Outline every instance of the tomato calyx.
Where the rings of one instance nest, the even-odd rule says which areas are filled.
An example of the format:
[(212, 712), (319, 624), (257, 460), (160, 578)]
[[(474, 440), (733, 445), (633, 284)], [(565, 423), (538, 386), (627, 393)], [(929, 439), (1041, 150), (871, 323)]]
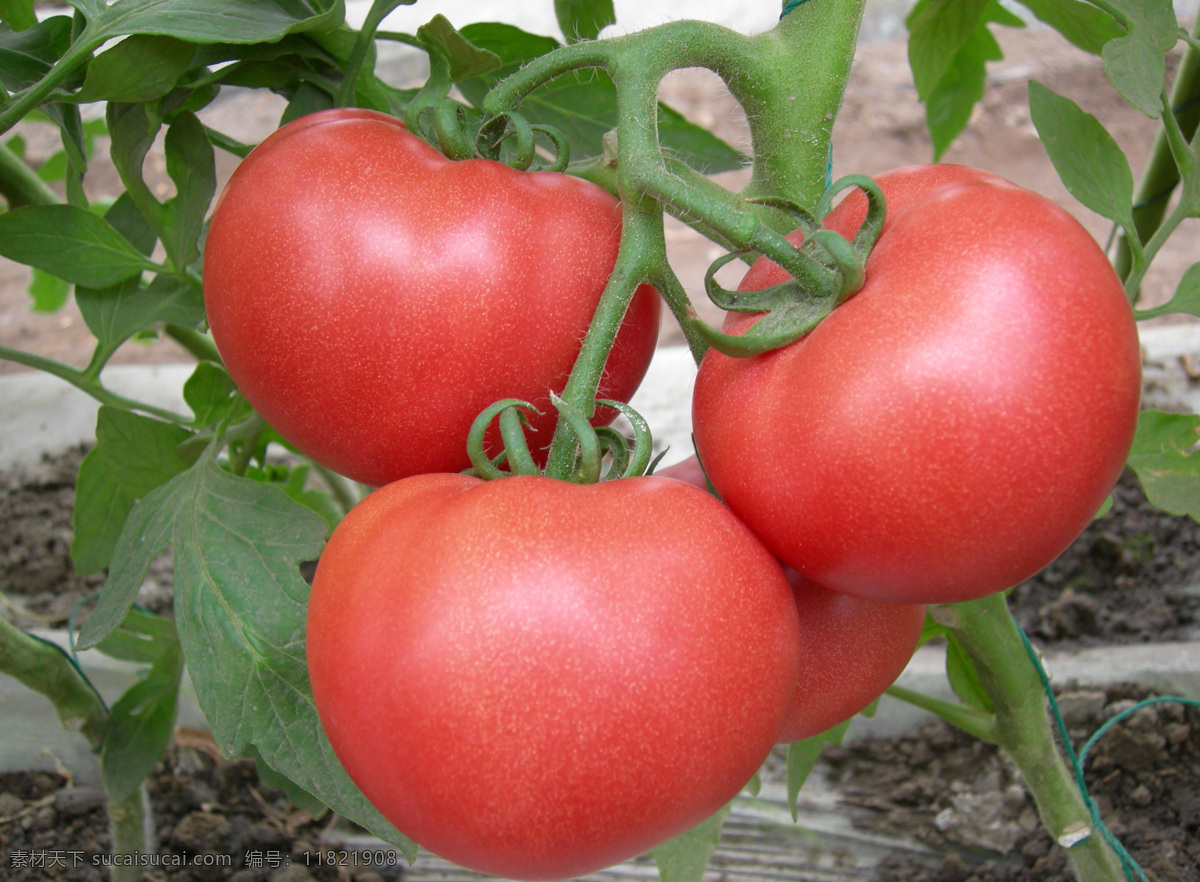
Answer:
[[(551, 391), (550, 401), (576, 438), (576, 454), (569, 472), (558, 474), (554, 468), (540, 468), (530, 450), (526, 430), (530, 425), (524, 412), (541, 413), (529, 402), (511, 398), (498, 401), (481, 412), (474, 422), (467, 440), (468, 452), (473, 467), (467, 473), (487, 481), (516, 475), (552, 477), (580, 484), (592, 484), (615, 479), (645, 475), (653, 470), (653, 444), (648, 422), (626, 402), (598, 398), (595, 405), (615, 409), (625, 416), (634, 431), (632, 440), (610, 426), (592, 426), (586, 414)], [(485, 437), (493, 420), (498, 420), (502, 450), (491, 457), (486, 450)]]
[[(714, 304), (727, 311), (765, 314), (743, 334), (731, 334), (711, 328), (693, 313), (688, 316), (695, 330), (710, 346), (731, 357), (749, 357), (785, 346), (806, 335), (838, 306), (857, 292), (864, 283), (866, 261), (882, 229), (886, 213), (886, 201), (880, 188), (866, 176), (853, 175), (840, 178), (826, 190), (815, 215), (792, 201), (776, 196), (754, 201), (785, 211), (798, 221), (798, 230), (791, 236), (801, 236), (793, 260), (785, 267), (793, 276), (787, 281), (756, 291), (725, 290), (715, 279), (716, 272), (742, 253), (727, 254), (712, 264), (705, 275), (705, 291)], [(865, 219), (851, 241), (832, 230), (819, 228), (820, 221), (828, 212), (836, 195), (853, 186), (864, 191), (869, 205)]]

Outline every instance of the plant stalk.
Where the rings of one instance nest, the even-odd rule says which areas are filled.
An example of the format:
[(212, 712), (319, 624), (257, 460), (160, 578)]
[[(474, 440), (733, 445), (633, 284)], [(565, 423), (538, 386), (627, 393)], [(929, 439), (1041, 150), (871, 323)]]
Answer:
[[(52, 643), (33, 637), (0, 618), (0, 673), (6, 674), (50, 700), (65, 728), (79, 731), (95, 753), (102, 748), (109, 720), (109, 712), (103, 701), (65, 652)], [(149, 822), (148, 802), (143, 785), (121, 802), (106, 804), (115, 855), (153, 854), (152, 826)], [(134, 866), (113, 866), (112, 882), (140, 882), (144, 868)]]
[(995, 709), (994, 741), (1009, 755), (1021, 773), (1037, 807), (1043, 825), (1058, 845), (1066, 847), (1069, 861), (1078, 882), (1123, 882), (1125, 877), (1117, 857), (1093, 822), (1091, 811), (1054, 738), (1047, 710), (1047, 702), (1038, 671), (1030, 658), (1003, 594), (999, 594), (947, 607), (956, 620), (950, 626), (976, 668), (980, 680)]

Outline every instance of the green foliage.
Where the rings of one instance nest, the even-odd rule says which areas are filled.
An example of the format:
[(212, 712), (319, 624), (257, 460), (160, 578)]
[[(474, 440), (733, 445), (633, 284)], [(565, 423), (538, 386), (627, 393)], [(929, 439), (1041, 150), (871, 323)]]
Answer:
[(616, 18), (612, 0), (554, 0), (554, 7), (559, 26), (568, 42), (576, 42), (582, 40), (595, 39), (603, 28), (614, 23)]
[(708, 819), (685, 833), (653, 849), (651, 853), (658, 869), (661, 882), (697, 882), (701, 879), (720, 840), (722, 827), (731, 810), (731, 805), (726, 805)]
[(1137, 476), (1148, 499), (1155, 506), (1171, 514), (1187, 516), (1200, 522), (1200, 457), (1194, 452), (1200, 439), (1200, 415), (1172, 413), (1149, 409), (1140, 415), (1135, 440), (1127, 463)]

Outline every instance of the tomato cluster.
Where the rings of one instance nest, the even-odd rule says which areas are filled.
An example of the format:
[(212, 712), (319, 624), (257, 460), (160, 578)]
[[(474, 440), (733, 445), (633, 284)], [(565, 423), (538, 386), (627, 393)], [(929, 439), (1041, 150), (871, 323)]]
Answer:
[[(1045, 200), (980, 171), (945, 165), (902, 170), (878, 178), (891, 210), (858, 293), (798, 343), (749, 359), (708, 354), (695, 384), (696, 445), (719, 502), (694, 459), (659, 475), (581, 485), (534, 475), (487, 481), (465, 475), (467, 427), (497, 398), (520, 398), (544, 405), (565, 381), (614, 262), (620, 234), (620, 204), (594, 186), (559, 173), (521, 173), (487, 160), (448, 161), (388, 116), (340, 109), (303, 118), (269, 137), (238, 169), (218, 203), (208, 239), (204, 290), (214, 339), (247, 400), (291, 443), (331, 469), (380, 487), (345, 517), (321, 557), (310, 596), (306, 648), (315, 705), (337, 756), (368, 798), (408, 836), (443, 857), (483, 872), (527, 880), (578, 876), (638, 854), (702, 821), (739, 793), (775, 744), (817, 735), (867, 707), (898, 677), (921, 637), (927, 603), (961, 600), (1005, 589), (1050, 561), (1082, 528), (1114, 483), (1131, 441), (1140, 388), (1140, 360), (1131, 312), (1104, 256), (1075, 222)], [(658, 296), (647, 287), (636, 295), (609, 360), (601, 395), (626, 400), (652, 356), (659, 317)], [(851, 237), (865, 214), (865, 200), (851, 195), (826, 218), (826, 227)], [(741, 289), (756, 290), (786, 278), (777, 265), (761, 260), (748, 271)], [(731, 314), (725, 330), (742, 333), (757, 317)]]

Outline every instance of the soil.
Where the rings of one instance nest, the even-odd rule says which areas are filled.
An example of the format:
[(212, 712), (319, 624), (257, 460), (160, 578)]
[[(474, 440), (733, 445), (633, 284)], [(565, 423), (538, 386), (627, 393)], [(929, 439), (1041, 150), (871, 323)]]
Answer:
[[(1061, 853), (1038, 826), (1015, 771), (996, 751), (935, 720), (910, 737), (826, 749), (819, 773), (837, 786), (847, 814), (866, 831), (911, 837), (932, 849), (933, 859), (896, 855), (877, 869), (878, 882), (1057, 882), (1068, 877)], [(1115, 491), (1114, 511), (1091, 526), (1061, 559), (1011, 593), (1015, 615), (1037, 645), (1057, 649), (1200, 638), (1200, 525), (1162, 514), (1146, 504), (1135, 482), (1127, 475)], [(338, 840), (327, 820), (314, 820), (260, 783), (247, 760), (223, 760), (205, 734), (182, 730), (149, 782), (160, 848), (168, 856), (231, 855), (232, 866), (155, 868), (145, 878), (167, 882), (221, 879), (280, 882), (394, 879), (396, 866), (324, 866), (318, 855)], [(1177, 705), (1154, 705), (1108, 733), (1088, 757), (1087, 779), (1107, 821), (1154, 882), (1200, 881), (1200, 712)], [(1073, 98), (1102, 121), (1139, 169), (1150, 151), (1154, 127), (1123, 103), (1103, 78), (1096, 61), (1043, 30), (1001, 33), (1006, 58), (989, 69), (989, 89), (966, 132), (943, 158), (991, 170), (1062, 203), (1102, 242), (1110, 226), (1070, 198), (1051, 168), (1029, 119), (1024, 91), (1033, 78)], [(0, 474), (0, 614), (26, 628), (62, 627), (82, 597), (99, 589), (104, 577), (75, 575), (69, 557), (74, 477), (84, 450), (76, 450), (18, 473)], [(108, 837), (100, 795), (58, 772), (0, 773), (0, 863), (11, 880), (107, 878), (92, 858), (107, 853)], [(871, 173), (932, 158), (902, 41), (869, 25), (835, 130), (834, 174)], [(0, 343), (83, 366), (93, 343), (72, 303), (55, 313), (30, 313), (25, 270), (0, 259)], [(664, 83), (664, 97), (686, 114), (746, 148), (746, 129), (739, 109), (711, 75), (681, 71)], [(1075, 744), (1140, 695), (1135, 686), (1115, 686), (1103, 692), (1066, 686), (1059, 696)], [(667, 231), (672, 262), (702, 314), (713, 315), (700, 294), (704, 270), (720, 253), (677, 223)], [(267, 135), (280, 110), (269, 95), (262, 106), (215, 104), (209, 123), (247, 141)], [(1194, 255), (1185, 229), (1146, 280), (1146, 304), (1162, 302)], [(138, 602), (155, 611), (170, 613), (170, 561), (163, 559), (155, 566)], [(171, 362), (183, 355), (170, 341), (124, 347), (116, 362)], [(85, 183), (94, 199), (115, 193), (116, 175), (100, 163)], [(48, 155), (58, 147), (46, 131), (26, 130), (29, 156)], [(21, 867), (15, 859), (61, 852), (64, 866)], [(720, 176), (734, 190), (746, 179), (743, 171)], [(661, 340), (677, 344), (679, 332), (668, 323)], [(22, 369), (0, 361), (0, 373)], [(223, 157), (221, 176), (233, 166)]]

